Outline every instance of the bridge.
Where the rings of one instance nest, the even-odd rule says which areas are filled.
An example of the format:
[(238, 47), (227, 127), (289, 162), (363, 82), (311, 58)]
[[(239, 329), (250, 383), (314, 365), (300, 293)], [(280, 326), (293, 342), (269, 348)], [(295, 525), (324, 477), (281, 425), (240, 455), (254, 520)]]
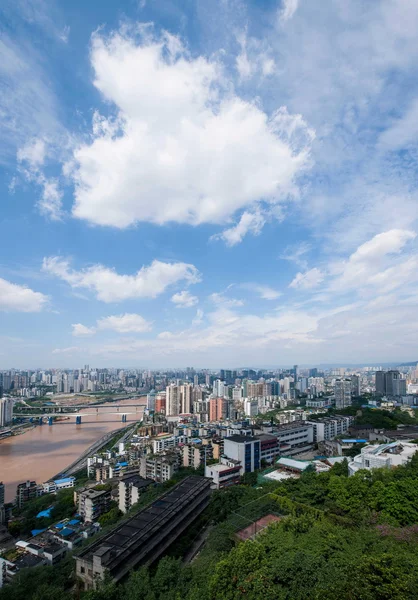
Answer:
[(120, 413), (120, 409), (131, 408), (135, 408), (137, 413), (138, 409), (142, 409), (146, 406), (146, 402), (139, 404), (126, 404), (122, 405), (114, 403), (88, 405), (84, 404), (72, 405), (48, 405), (40, 407), (23, 406), (17, 408), (13, 407), (13, 416), (19, 416), (23, 415), (38, 416), (48, 414), (57, 414), (76, 413), (81, 410), (83, 410), (83, 412), (92, 410), (98, 413), (99, 409), (104, 410), (109, 414), (107, 411), (115, 409)]

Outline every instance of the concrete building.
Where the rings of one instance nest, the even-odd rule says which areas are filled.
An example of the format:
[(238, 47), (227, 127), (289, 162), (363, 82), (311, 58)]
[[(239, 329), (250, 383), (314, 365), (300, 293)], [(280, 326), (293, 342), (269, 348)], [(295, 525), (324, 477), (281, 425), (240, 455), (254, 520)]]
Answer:
[(152, 445), (153, 453), (156, 454), (176, 447), (176, 440), (175, 436), (167, 435), (162, 435), (152, 440)]
[(78, 494), (78, 511), (85, 521), (90, 522), (96, 521), (100, 516), (109, 510), (111, 499), (111, 494), (110, 490), (96, 490), (92, 488), (82, 491)]
[(347, 432), (350, 426), (354, 421), (354, 417), (350, 416), (335, 415), (332, 417), (324, 417), (318, 420), (306, 421), (313, 427), (313, 441), (316, 443), (332, 439)]
[(4, 427), (12, 422), (13, 414), (13, 400), (10, 398), (0, 398), (0, 427)]
[(261, 444), (260, 439), (252, 436), (238, 435), (234, 435), (224, 439), (224, 454), (227, 458), (239, 461), (241, 465), (240, 470), (240, 474), (248, 473), (260, 468), (261, 456)]
[(115, 581), (120, 581), (132, 570), (142, 565), (149, 565), (157, 560), (207, 506), (210, 498), (210, 481), (200, 477), (188, 477), (160, 497), (150, 506), (137, 513), (111, 530), (102, 538), (83, 550), (76, 558), (76, 574), (82, 581), (86, 590), (95, 588), (107, 575)]
[(38, 497), (38, 487), (35, 481), (28, 481), (18, 484), (17, 488), (16, 499), (16, 503), (18, 508), (22, 508), (25, 502), (34, 498)]
[(197, 469), (208, 460), (213, 459), (213, 450), (211, 444), (193, 443), (191, 444), (185, 444), (182, 448), (182, 463), (184, 467), (189, 467)]
[(293, 454), (306, 448), (307, 449), (313, 444), (313, 428), (311, 424), (300, 421), (295, 421), (293, 422), (284, 424), (272, 429), (271, 433), (277, 437), (280, 447), (281, 454)]
[(209, 417), (210, 421), (217, 421), (224, 420), (227, 415), (227, 400), (221, 397), (217, 398), (211, 398), (209, 401)]
[(193, 385), (191, 384), (175, 385), (173, 384), (166, 387), (166, 412), (167, 416), (176, 416), (180, 414), (190, 414), (192, 411), (192, 397)]
[(352, 395), (357, 397), (361, 395), (360, 376), (355, 374), (351, 376), (351, 387)]
[(258, 400), (248, 398), (244, 400), (244, 412), (246, 416), (250, 416), (251, 417), (255, 416), (259, 414), (259, 409)]
[(369, 445), (362, 448), (360, 454), (355, 456), (353, 460), (349, 463), (349, 475), (352, 475), (361, 469), (384, 468), (390, 468), (407, 464), (418, 450), (418, 445), (401, 441), (394, 441), (396, 442), (378, 445)]
[(280, 446), (278, 438), (274, 435), (270, 434), (261, 434), (256, 436), (260, 441), (260, 454), (261, 460), (264, 460), (269, 463), (273, 462), (276, 457), (280, 455)]
[(335, 405), (337, 409), (341, 408), (345, 408), (351, 405), (352, 402), (351, 389), (352, 384), (350, 379), (338, 379), (335, 383)]
[(148, 456), (140, 458), (140, 475), (145, 479), (149, 479), (159, 483), (163, 483), (171, 479), (179, 467), (179, 456), (175, 453), (169, 453), (162, 455)]
[(230, 459), (226, 457), (222, 457), (220, 463), (206, 466), (205, 471), (205, 477), (211, 479), (213, 487), (217, 489), (222, 489), (239, 483), (241, 471), (241, 463), (238, 461)]
[(119, 493), (119, 499), (118, 501), (119, 509), (124, 513), (128, 512), (132, 506), (138, 502), (141, 495), (149, 486), (151, 482), (144, 479), (137, 474), (129, 474), (131, 475), (126, 475), (120, 480), (118, 489)]

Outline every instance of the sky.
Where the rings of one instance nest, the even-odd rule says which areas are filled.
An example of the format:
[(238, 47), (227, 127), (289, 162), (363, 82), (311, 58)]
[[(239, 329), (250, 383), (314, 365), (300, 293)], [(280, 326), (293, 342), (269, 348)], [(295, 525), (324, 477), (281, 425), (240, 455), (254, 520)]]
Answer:
[(0, 7), (0, 369), (70, 367), (83, 365), (157, 368), (191, 366), (204, 368), (396, 362), (417, 360), (418, 308), (418, 43), (418, 3), (414, 0), (167, 0), (71, 0), (3, 0)]

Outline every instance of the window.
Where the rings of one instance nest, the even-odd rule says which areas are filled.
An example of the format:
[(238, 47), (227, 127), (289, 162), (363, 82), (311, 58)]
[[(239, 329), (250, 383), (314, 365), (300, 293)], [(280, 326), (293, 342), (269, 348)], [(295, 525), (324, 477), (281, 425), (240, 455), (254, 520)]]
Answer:
[(85, 568), (86, 567), (82, 566), (80, 568), (80, 573), (84, 574), (85, 572)]

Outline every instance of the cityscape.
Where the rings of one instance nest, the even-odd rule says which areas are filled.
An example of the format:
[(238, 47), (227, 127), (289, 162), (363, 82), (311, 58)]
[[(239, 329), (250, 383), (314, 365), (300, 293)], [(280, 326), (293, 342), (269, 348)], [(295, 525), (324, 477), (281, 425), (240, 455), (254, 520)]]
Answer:
[(418, 600), (418, 0), (1, 0), (0, 17), (0, 600)]
[[(98, 590), (108, 576), (117, 584), (133, 570), (157, 560), (210, 508), (212, 494), (255, 485), (264, 492), (285, 482), (303, 480), (309, 472), (319, 476), (339, 468), (347, 469), (347, 477), (375, 469), (407, 466), (418, 451), (418, 364), (389, 368), (372, 366), (327, 368), (295, 366), (275, 369), (159, 370), (94, 368), (87, 365), (75, 370), (10, 370), (1, 372), (0, 425), (0, 451), (3, 479), (0, 485), (1, 587), (12, 585), (22, 570), (61, 564), (72, 554), (79, 590)], [(234, 526), (236, 540), (254, 539), (260, 532), (282, 518), (283, 508), (256, 501), (248, 517), (239, 513)], [(186, 554), (192, 562), (203, 548), (209, 525), (204, 525)], [(31, 448), (23, 442), (28, 437), (33, 448), (41, 440), (42, 452), (23, 477)], [(79, 454), (72, 460), (61, 452), (73, 440)], [(92, 444), (77, 437), (85, 428), (93, 432)], [(154, 512), (159, 501), (165, 509)], [(162, 498), (150, 506), (146, 501)], [(100, 436), (104, 424), (109, 431)]]

